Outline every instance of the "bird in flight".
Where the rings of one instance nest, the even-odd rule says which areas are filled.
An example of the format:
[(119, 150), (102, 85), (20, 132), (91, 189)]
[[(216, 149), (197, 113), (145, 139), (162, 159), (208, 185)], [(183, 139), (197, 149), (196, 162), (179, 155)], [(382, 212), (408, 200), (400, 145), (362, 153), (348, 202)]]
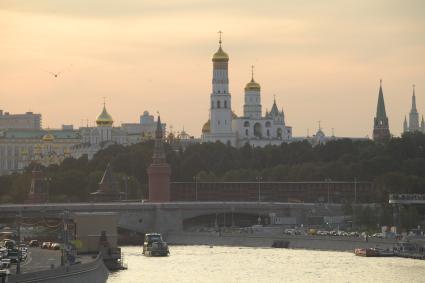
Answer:
[(58, 72), (45, 71), (50, 74), (55, 78), (58, 78), (60, 74), (61, 74), (67, 69), (73, 66), (71, 64), (69, 67)]

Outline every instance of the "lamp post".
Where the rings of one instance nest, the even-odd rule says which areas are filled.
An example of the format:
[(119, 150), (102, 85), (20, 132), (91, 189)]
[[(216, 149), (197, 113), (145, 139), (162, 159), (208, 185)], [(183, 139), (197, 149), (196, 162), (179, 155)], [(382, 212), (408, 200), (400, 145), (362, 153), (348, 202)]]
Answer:
[(125, 200), (128, 200), (128, 182), (130, 178), (128, 176), (124, 176), (123, 179), (125, 186)]
[(45, 177), (44, 179), (47, 184), (47, 194), (46, 203), (48, 203), (50, 198), (50, 186), (52, 179), (51, 177)]
[(354, 203), (358, 202), (357, 201), (357, 178), (354, 178)]
[(257, 176), (256, 179), (258, 183), (258, 201), (261, 202), (261, 182), (262, 178), (261, 176)]
[(193, 178), (195, 182), (195, 201), (198, 201), (198, 182), (199, 178), (198, 176), (194, 176)]
[(333, 181), (329, 178), (327, 178), (326, 177), (325, 182), (327, 182), (327, 202), (329, 205), (330, 201), (330, 182)]

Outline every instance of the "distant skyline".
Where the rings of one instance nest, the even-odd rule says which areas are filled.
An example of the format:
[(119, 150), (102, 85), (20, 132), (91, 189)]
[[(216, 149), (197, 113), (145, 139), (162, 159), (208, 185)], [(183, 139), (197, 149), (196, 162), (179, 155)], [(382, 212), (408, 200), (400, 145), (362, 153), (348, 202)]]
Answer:
[(1, 0), (0, 7), (0, 109), (14, 113), (31, 111), (43, 114), (43, 126), (55, 128), (67, 123), (79, 126), (88, 119), (92, 124), (102, 108), (104, 96), (108, 110), (118, 126), (121, 122), (138, 122), (141, 114), (147, 109), (151, 114), (161, 113), (161, 119), (178, 132), (184, 127), (191, 135), (200, 136), (203, 123), (208, 120), (209, 98), (211, 90), (212, 68), (211, 57), (218, 47), (218, 31), (223, 30), (223, 48), (230, 56), (229, 73), (232, 108), (238, 116), (242, 114), (245, 84), (251, 79), (251, 65), (255, 65), (255, 80), (261, 84), (263, 113), (272, 106), (274, 94), (279, 105), (284, 107), (286, 123), (292, 126), (294, 137), (316, 132), (319, 119), (326, 134), (330, 136), (334, 127), (336, 136), (371, 137), (378, 96), (379, 80), (382, 79), (386, 110), (392, 135), (399, 135), (403, 129), (404, 116), (408, 115), (411, 106), (412, 84), (416, 85), (417, 108), (420, 115), (425, 114), (425, 1), (366, 0), (350, 1), (324, 0), (281, 1), (221, 0), (144, 1), (76, 0)]

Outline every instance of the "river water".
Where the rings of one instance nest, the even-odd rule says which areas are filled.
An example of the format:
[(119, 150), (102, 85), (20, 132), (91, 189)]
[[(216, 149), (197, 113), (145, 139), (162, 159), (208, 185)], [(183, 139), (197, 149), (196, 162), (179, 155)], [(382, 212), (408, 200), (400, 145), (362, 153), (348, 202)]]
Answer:
[(399, 258), (370, 258), (358, 257), (348, 252), (336, 252), (284, 249), (262, 248), (217, 247), (199, 246), (170, 246), (170, 257), (144, 257), (141, 252), (141, 247), (122, 247), (129, 269), (111, 274), (107, 282), (112, 283), (166, 282), (316, 282), (425, 282), (425, 261)]

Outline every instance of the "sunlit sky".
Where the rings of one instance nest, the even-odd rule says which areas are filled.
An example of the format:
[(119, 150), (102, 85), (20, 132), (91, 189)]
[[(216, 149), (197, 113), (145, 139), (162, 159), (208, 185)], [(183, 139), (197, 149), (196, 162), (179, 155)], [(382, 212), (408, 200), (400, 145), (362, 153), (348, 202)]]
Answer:
[[(43, 126), (53, 128), (66, 124), (80, 125), (88, 118), (91, 125), (100, 111), (105, 96), (108, 110), (118, 126), (121, 122), (137, 122), (144, 109), (154, 113), (160, 111), (162, 119), (176, 130), (184, 129), (193, 135), (199, 136), (204, 122), (208, 119), (212, 69), (211, 57), (218, 47), (218, 30), (223, 30), (223, 48), (230, 56), (229, 75), (233, 109), (238, 115), (242, 114), (244, 86), (250, 79), (250, 66), (255, 64), (255, 77), (262, 87), (263, 112), (271, 108), (274, 93), (279, 107), (284, 109), (287, 124), (292, 126), (295, 136), (306, 135), (308, 127), (311, 133), (317, 129), (319, 119), (327, 135), (333, 127), (337, 136), (370, 136), (377, 103), (379, 79), (383, 79), (384, 94), (391, 132), (395, 135), (401, 134), (404, 115), (410, 111), (412, 84), (416, 84), (417, 106), (420, 113), (425, 112), (425, 0), (369, 0), (335, 1), (217, 0), (146, 1), (136, 0), (0, 0), (0, 109), (15, 113), (32, 111), (43, 114)], [(48, 73), (63, 71), (57, 79)]]

